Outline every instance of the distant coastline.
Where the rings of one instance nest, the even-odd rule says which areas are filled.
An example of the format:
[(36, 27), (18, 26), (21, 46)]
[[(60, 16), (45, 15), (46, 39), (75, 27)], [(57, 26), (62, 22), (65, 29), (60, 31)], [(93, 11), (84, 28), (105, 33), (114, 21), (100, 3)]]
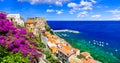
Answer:
[(74, 30), (64, 29), (62, 30), (52, 30), (55, 32), (67, 32), (79, 34), (81, 32)]
[(81, 21), (86, 22), (84, 21), (88, 22), (86, 21), (90, 22), (88, 21), (92, 22), (94, 21), (97, 22), (95, 21), (99, 22), (100, 21), (104, 22), (108, 21), (106, 22), (111, 22), (116, 21), (114, 22), (119, 21), (120, 21), (120, 20), (46, 20), (49, 21), (79, 21), (83, 22)]

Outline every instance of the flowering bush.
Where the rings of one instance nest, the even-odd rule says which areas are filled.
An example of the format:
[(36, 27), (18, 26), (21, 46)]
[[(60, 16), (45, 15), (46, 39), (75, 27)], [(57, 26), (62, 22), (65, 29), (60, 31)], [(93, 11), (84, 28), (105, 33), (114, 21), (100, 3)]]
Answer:
[(6, 18), (6, 14), (4, 13), (0, 13), (0, 46), (4, 47), (7, 51), (13, 52), (15, 54), (19, 52), (20, 52), (24, 55), (22, 56), (25, 57), (29, 55), (29, 60), (33, 63), (38, 62), (38, 60), (37, 59), (42, 56), (42, 55), (39, 50), (36, 46), (37, 44), (36, 43), (36, 39), (35, 41), (36, 37), (37, 36), (34, 36), (32, 32), (28, 32), (23, 28), (16, 28), (13, 24), (13, 22), (11, 22)]

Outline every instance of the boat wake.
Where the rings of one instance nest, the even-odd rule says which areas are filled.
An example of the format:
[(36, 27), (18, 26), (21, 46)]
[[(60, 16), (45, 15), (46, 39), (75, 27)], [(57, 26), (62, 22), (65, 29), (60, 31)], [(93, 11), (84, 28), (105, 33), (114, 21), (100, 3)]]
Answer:
[(75, 30), (71, 30), (66, 29), (62, 30), (52, 30), (55, 32), (67, 32), (79, 34), (80, 32)]

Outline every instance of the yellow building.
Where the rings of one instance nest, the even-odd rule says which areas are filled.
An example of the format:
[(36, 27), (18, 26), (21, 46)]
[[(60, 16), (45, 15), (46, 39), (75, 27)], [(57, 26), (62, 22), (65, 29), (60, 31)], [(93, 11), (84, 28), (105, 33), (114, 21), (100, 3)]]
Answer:
[(51, 46), (50, 49), (52, 53), (57, 53), (57, 47), (53, 46)]

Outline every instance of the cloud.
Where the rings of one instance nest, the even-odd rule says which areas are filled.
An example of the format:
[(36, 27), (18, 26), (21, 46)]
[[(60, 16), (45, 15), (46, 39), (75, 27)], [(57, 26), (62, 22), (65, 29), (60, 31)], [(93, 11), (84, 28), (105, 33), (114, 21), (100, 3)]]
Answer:
[(69, 0), (17, 0), (20, 2), (27, 2), (33, 5), (36, 4), (54, 4), (60, 6), (62, 6), (64, 4), (62, 3), (69, 2)]
[(111, 19), (113, 20), (120, 20), (120, 16), (119, 17), (115, 17)]
[(116, 9), (112, 10), (105, 11), (108, 12), (112, 13), (113, 18), (110, 19), (115, 20), (120, 20), (120, 10), (119, 9)]
[(79, 12), (77, 16), (78, 18), (87, 16), (88, 14), (88, 12), (86, 11), (82, 11), (84, 12)]
[(55, 12), (55, 10), (51, 9), (47, 9), (46, 12)]
[(96, 3), (96, 1), (95, 0), (91, 0), (92, 3)]
[(78, 11), (78, 13), (77, 17), (81, 16), (81, 13), (89, 13), (86, 11), (94, 9), (93, 8), (93, 4), (95, 4), (97, 2), (94, 0), (89, 1), (81, 0), (79, 4), (73, 2), (67, 3), (69, 4), (67, 6), (72, 9), (68, 12), (71, 14), (77, 13)]
[(73, 9), (72, 9), (68, 12), (71, 14), (73, 14), (77, 11)]
[(63, 10), (56, 10), (57, 14), (62, 14), (63, 12)]
[(69, 12), (70, 14), (74, 14), (76, 11), (80, 9), (79, 6), (80, 5), (72, 2), (67, 5), (67, 6), (71, 8), (72, 8)]
[(116, 9), (114, 10), (109, 10), (105, 12), (109, 12), (113, 14), (118, 14), (119, 13), (120, 15), (120, 10)]
[(56, 1), (55, 4), (59, 6), (63, 6), (62, 2), (60, 1)]
[(92, 10), (92, 2), (88, 2), (83, 0), (80, 2), (80, 6), (82, 6), (82, 10)]
[(94, 2), (97, 2), (95, 0), (91, 0), (90, 2), (82, 0), (81, 1), (79, 4), (72, 2), (68, 3), (68, 5), (67, 6), (73, 9), (77, 8), (79, 10), (92, 10), (92, 5), (93, 7)]
[(64, 10), (60, 9), (62, 10), (58, 10), (48, 9), (45, 11), (49, 13), (54, 13), (55, 12), (57, 14), (62, 14)]
[(92, 6), (92, 2), (89, 2), (82, 0), (80, 3), (81, 6)]
[(100, 18), (102, 16), (99, 14), (95, 15), (90, 16), (93, 18)]
[(72, 2), (68, 4), (68, 7), (70, 7), (74, 8), (78, 6), (78, 4)]
[(96, 6), (96, 8), (109, 8), (109, 6)]

